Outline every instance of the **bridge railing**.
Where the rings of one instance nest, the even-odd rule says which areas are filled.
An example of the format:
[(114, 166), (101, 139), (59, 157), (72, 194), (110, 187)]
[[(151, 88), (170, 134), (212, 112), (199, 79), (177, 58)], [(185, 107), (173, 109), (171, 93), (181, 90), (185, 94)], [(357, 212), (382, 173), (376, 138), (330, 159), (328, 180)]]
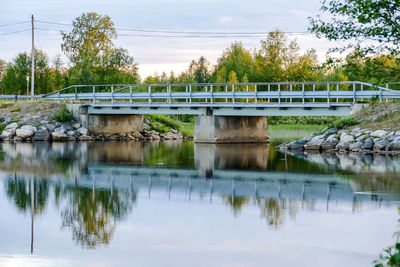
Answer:
[(208, 83), (186, 84), (122, 84), (100, 85), (73, 85), (49, 94), (37, 96), (37, 98), (51, 100), (71, 100), (95, 103), (124, 103), (167, 104), (186, 104), (229, 105), (249, 103), (250, 104), (273, 104), (278, 105), (301, 104), (305, 105), (315, 103), (320, 104), (343, 103), (355, 103), (368, 99), (400, 99), (400, 92), (389, 88), (400, 83), (388, 83), (384, 86), (356, 81), (345, 81), (343, 82), (279, 82), (245, 83)]

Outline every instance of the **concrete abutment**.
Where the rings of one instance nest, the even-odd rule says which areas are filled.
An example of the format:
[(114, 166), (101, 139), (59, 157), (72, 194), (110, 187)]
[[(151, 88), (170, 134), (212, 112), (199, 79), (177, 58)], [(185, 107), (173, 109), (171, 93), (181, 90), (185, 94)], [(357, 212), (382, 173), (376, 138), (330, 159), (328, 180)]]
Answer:
[(268, 122), (267, 117), (261, 116), (197, 116), (195, 122), (195, 128), (194, 141), (198, 143), (265, 143), (269, 141), (268, 132)]

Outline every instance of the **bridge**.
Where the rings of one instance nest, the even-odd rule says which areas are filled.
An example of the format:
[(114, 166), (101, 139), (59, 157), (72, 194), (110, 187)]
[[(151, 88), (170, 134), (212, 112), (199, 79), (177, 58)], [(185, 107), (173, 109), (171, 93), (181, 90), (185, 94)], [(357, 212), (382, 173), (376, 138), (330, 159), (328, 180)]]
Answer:
[(49, 94), (36, 96), (37, 99), (56, 101), (73, 100), (79, 105), (69, 107), (77, 114), (76, 118), (83, 122), (94, 133), (108, 132), (113, 133), (128, 131), (131, 125), (136, 125), (134, 130), (142, 130), (140, 124), (144, 114), (185, 114), (196, 115), (195, 141), (200, 142), (222, 143), (239, 142), (268, 142), (267, 125), (267, 116), (347, 116), (360, 109), (367, 99), (383, 100), (400, 98), (400, 90), (389, 89), (398, 83), (389, 83), (384, 87), (378, 85), (358, 81), (332, 82), (281, 82), (178, 84), (80, 85), (70, 86)]

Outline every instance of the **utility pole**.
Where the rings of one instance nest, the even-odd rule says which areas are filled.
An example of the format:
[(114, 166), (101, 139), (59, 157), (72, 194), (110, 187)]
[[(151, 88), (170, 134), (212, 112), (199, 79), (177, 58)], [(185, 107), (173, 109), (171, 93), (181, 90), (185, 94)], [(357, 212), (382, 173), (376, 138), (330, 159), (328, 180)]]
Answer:
[(34, 18), (33, 14), (31, 18), (32, 20), (32, 44), (31, 61), (32, 59), (31, 66), (32, 64), (31, 71), (31, 92), (32, 102), (34, 99), (34, 73), (35, 55), (34, 38)]

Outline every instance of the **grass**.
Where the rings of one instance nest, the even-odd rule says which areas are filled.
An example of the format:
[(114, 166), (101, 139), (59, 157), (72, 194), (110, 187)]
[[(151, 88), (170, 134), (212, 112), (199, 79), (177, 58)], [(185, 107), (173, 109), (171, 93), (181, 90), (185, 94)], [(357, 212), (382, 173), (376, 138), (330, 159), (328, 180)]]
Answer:
[(3, 103), (1, 104), (0, 105), (0, 109), (8, 108), (13, 106), (13, 104), (11, 103)]
[(17, 107), (14, 109), (13, 109), (9, 111), (13, 113), (16, 112), (20, 112), (21, 111), (21, 107)]
[(301, 124), (284, 124), (282, 125), (269, 125), (268, 128), (270, 139), (270, 141), (274, 142), (277, 141), (288, 141), (300, 139), (304, 137), (315, 133), (321, 131), (324, 127), (325, 129), (326, 125), (319, 125), (311, 124), (307, 125)]
[[(154, 114), (150, 114), (152, 115), (146, 115), (146, 118), (150, 119), (150, 125), (151, 129), (153, 129), (161, 133), (165, 133), (169, 131), (168, 128), (172, 128), (177, 130), (181, 132), (183, 135), (191, 137), (194, 135), (194, 122), (188, 123), (183, 122), (178, 120), (176, 120), (166, 115)], [(163, 125), (160, 125), (154, 122), (158, 122), (162, 124)]]

